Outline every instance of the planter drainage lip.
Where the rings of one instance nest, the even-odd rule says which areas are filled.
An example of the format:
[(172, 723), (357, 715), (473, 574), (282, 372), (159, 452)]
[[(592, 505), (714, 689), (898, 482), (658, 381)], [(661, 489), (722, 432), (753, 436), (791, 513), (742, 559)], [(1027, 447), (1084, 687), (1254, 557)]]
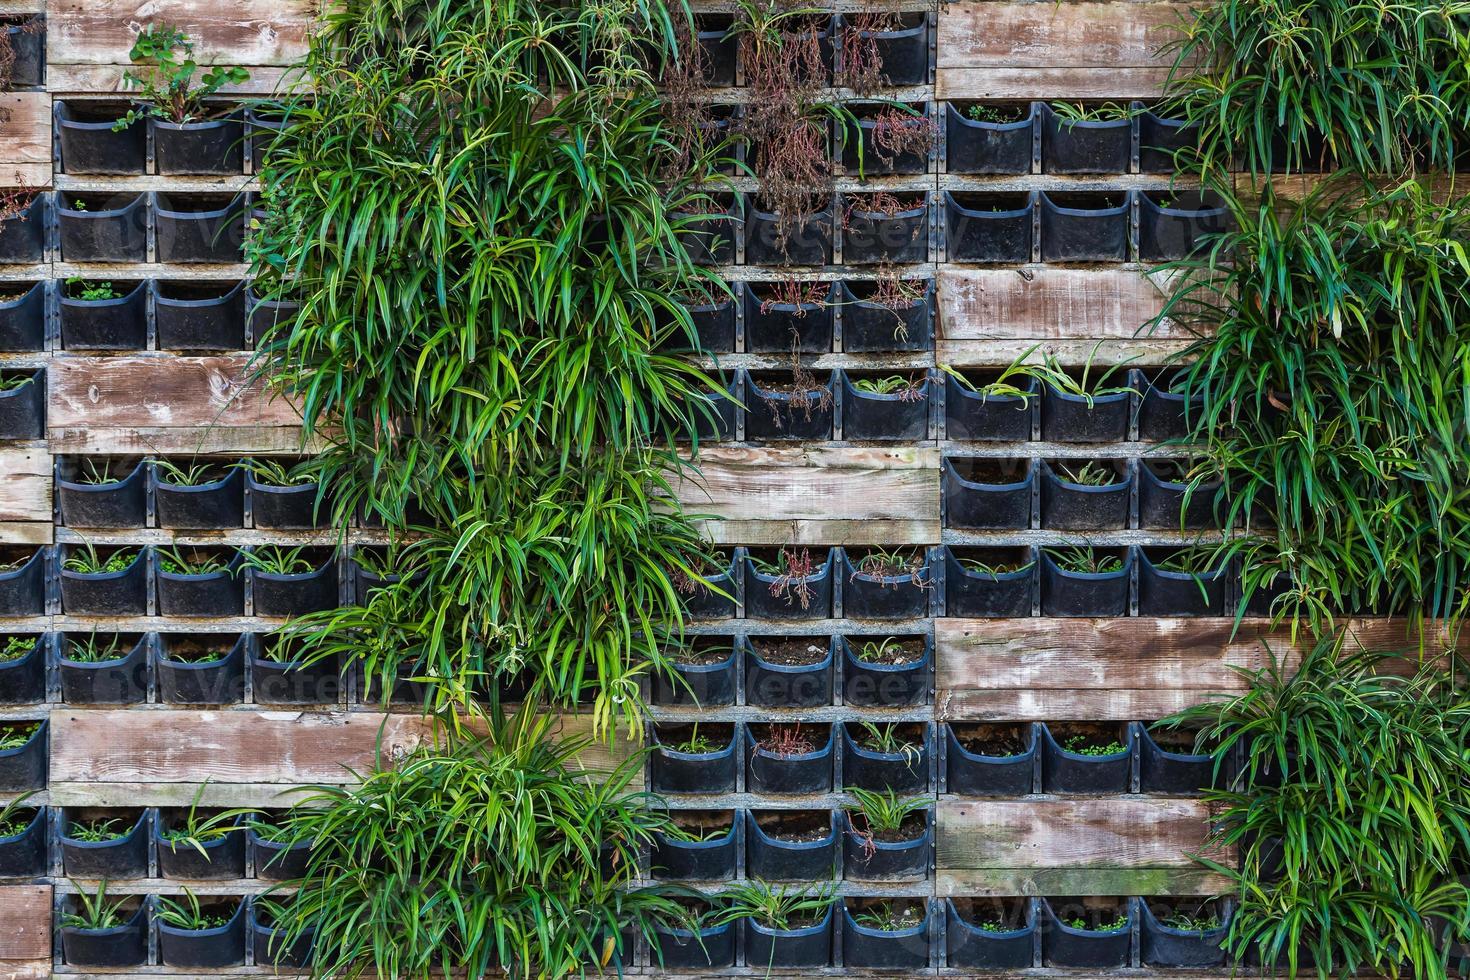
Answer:
[[(1040, 461), (1034, 458), (1028, 461), (1025, 478), (1016, 482), (993, 484), (969, 480), (959, 475), (953, 464), (953, 458), (946, 457), (941, 461), (944, 469), (943, 477), (954, 481), (960, 487), (967, 490), (994, 492), (1017, 491), (1028, 488), (1032, 485), (1037, 474), (1037, 466)], [(978, 576), (990, 580), (1004, 580), (1003, 576), (992, 579), (985, 576)]]
[(709, 753), (688, 753), (671, 748), (659, 741), (656, 730), (653, 734), (656, 751), (669, 758), (681, 761), (694, 762), (705, 762), (722, 761), (733, 756), (737, 745), (737, 732), (732, 730), (729, 744), (722, 749)]
[[(1140, 723), (1135, 723), (1135, 727), (1139, 737), (1140, 746), (1144, 751), (1155, 754), (1162, 761), (1190, 764), (1212, 763), (1214, 756), (1207, 754), (1181, 753), (1162, 748), (1152, 736), (1147, 725)], [(1179, 934), (1195, 934), (1186, 931)]]
[(140, 460), (129, 475), (116, 482), (104, 484), (88, 484), (73, 482), (61, 477), (57, 479), (58, 487), (68, 491), (88, 494), (115, 493), (125, 489), (130, 489), (134, 482), (146, 475), (148, 464), (146, 460)]
[(759, 747), (749, 726), (744, 729), (745, 735), (752, 759), (759, 757), (782, 763), (817, 761), (826, 756), (830, 756), (834, 748), (834, 737), (830, 727), (825, 745), (810, 752), (787, 755), (779, 755)]
[[(65, 206), (65, 192), (55, 192), (57, 197), (55, 203), (58, 214), (64, 217), (70, 217), (83, 219), (116, 217), (129, 214), (140, 207), (147, 207), (148, 193), (141, 192), (129, 203), (120, 207), (101, 210), (74, 210)], [(104, 303), (118, 302), (114, 300), (95, 302)]]
[(1029, 103), (1026, 115), (1019, 121), (999, 123), (968, 119), (953, 101), (944, 103), (950, 122), (968, 128), (988, 132), (1016, 132), (1034, 127), (1037, 113), (1035, 103)]
[[(1190, 486), (1189, 482), (1178, 481), (1166, 479), (1160, 476), (1148, 465), (1152, 460), (1144, 457), (1139, 468), (1140, 478), (1148, 481), (1159, 488), (1182, 492)], [(1217, 478), (1200, 484), (1196, 489), (1196, 494), (1216, 491), (1224, 484), (1221, 479)]]
[[(133, 289), (129, 291), (122, 297), (104, 300), (85, 300), (63, 295), (59, 297), (63, 306), (73, 306), (84, 309), (98, 309), (112, 307), (119, 307), (129, 304), (138, 296), (139, 292), (147, 289), (149, 280), (139, 280)], [(101, 214), (101, 212), (85, 212), (91, 214)]]
[(135, 836), (146, 827), (148, 820), (148, 811), (145, 807), (132, 827), (121, 837), (106, 841), (82, 841), (67, 836), (65, 821), (60, 832), (60, 840), (66, 847), (81, 850), (105, 850), (109, 848), (119, 848), (125, 846), (133, 841)]
[[(0, 573), (0, 582), (8, 582), (18, 580), (32, 571), (35, 564), (39, 561), (44, 561), (44, 547), (37, 547), (36, 551), (17, 569)], [(125, 574), (126, 570), (121, 573), (113, 573), (118, 575)]]
[(65, 654), (67, 643), (59, 643), (58, 663), (69, 666), (85, 669), (102, 668), (124, 663), (131, 659), (146, 644), (149, 634), (144, 633), (129, 651), (122, 656), (103, 661), (79, 661), (68, 658)]
[(1050, 572), (1065, 579), (1084, 582), (1105, 582), (1126, 578), (1132, 570), (1133, 562), (1133, 549), (1126, 549), (1123, 558), (1123, 568), (1118, 571), (1094, 573), (1065, 570), (1056, 565), (1055, 560), (1043, 549), (1040, 556), (1045, 565)]
[(783, 930), (765, 926), (753, 919), (748, 918), (743, 921), (747, 926), (762, 935), (777, 939), (802, 938), (819, 934), (831, 927), (832, 911), (830, 906), (820, 920), (814, 924), (794, 929)]
[(171, 936), (185, 938), (212, 938), (226, 935), (238, 925), (245, 910), (247, 902), (239, 901), (235, 912), (226, 924), (212, 928), (196, 930), (186, 929), (170, 926), (161, 920), (157, 924), (159, 932)]
[[(1053, 481), (1060, 486), (1071, 492), (1094, 494), (1113, 492), (1128, 488), (1131, 482), (1129, 474), (1123, 473), (1117, 482), (1099, 486), (1074, 482), (1058, 474), (1052, 466), (1049, 460), (1041, 459), (1039, 463), (1042, 477)], [(1118, 475), (1115, 470), (1114, 475)]]
[(244, 560), (243, 555), (237, 552), (235, 556), (229, 563), (226, 571), (193, 574), (168, 572), (159, 567), (157, 574), (160, 580), (182, 583), (201, 584), (219, 581), (229, 578), (239, 578), (240, 570)]
[(830, 669), (833, 665), (836, 636), (829, 638), (826, 655), (820, 660), (809, 664), (783, 664), (770, 662), (761, 656), (749, 635), (740, 636), (739, 641), (744, 643), (749, 667), (755, 668), (775, 674), (800, 674), (815, 673)]
[(148, 907), (146, 901), (139, 905), (130, 919), (124, 924), (104, 929), (92, 929), (73, 926), (62, 926), (63, 931), (81, 936), (102, 938), (122, 935), (128, 932), (135, 931), (141, 926), (146, 927)]
[(219, 660), (200, 663), (191, 663), (174, 660), (168, 657), (164, 647), (160, 647), (157, 666), (185, 672), (200, 672), (212, 669), (220, 669), (230, 666), (237, 660), (243, 665), (244, 655), (252, 634), (243, 632), (238, 637), (228, 653)]
[(123, 579), (131, 574), (137, 569), (139, 562), (144, 560), (150, 550), (150, 546), (143, 546), (130, 564), (120, 571), (88, 573), (71, 571), (62, 567), (61, 572), (62, 577), (84, 582), (100, 582), (117, 581)]
[(659, 846), (667, 846), (690, 851), (706, 851), (728, 846), (733, 843), (736, 826), (736, 822), (733, 818), (726, 834), (722, 837), (711, 840), (683, 841), (665, 837), (661, 842)]
[(1041, 723), (1041, 729), (1042, 735), (1048, 746), (1049, 751), (1053, 751), (1062, 758), (1069, 761), (1088, 763), (1112, 763), (1127, 759), (1133, 751), (1131, 740), (1121, 752), (1104, 755), (1089, 755), (1070, 751), (1059, 744), (1052, 735), (1049, 726), (1045, 723)]
[(285, 574), (267, 572), (252, 568), (250, 573), (255, 577), (269, 582), (284, 583), (292, 583), (307, 582), (321, 575), (331, 569), (336, 559), (334, 555), (329, 555), (320, 566), (310, 571), (297, 573)]
[[(875, 762), (901, 764), (906, 768), (911, 770), (926, 764), (929, 751), (928, 732), (925, 732), (923, 744), (919, 747), (918, 756), (912, 763), (909, 762), (910, 756), (904, 753), (884, 753), (871, 750), (858, 745), (852, 737), (848, 729), (849, 722), (841, 724), (845, 750), (862, 759)], [(920, 773), (921, 777), (927, 780), (927, 773)]]
[(1048, 927), (1058, 929), (1062, 934), (1079, 938), (1114, 937), (1127, 933), (1137, 921), (1136, 902), (1130, 898), (1125, 903), (1128, 923), (1119, 929), (1109, 930), (1078, 929), (1068, 925), (1059, 918), (1052, 909), (1049, 899), (1042, 898), (1042, 912), (1049, 920)]
[(1155, 916), (1146, 901), (1138, 901), (1138, 917), (1145, 933), (1150, 932), (1170, 937), (1196, 939), (1208, 941), (1215, 938), (1222, 942), (1229, 930), (1230, 922), (1228, 915), (1219, 927), (1206, 930), (1182, 930), (1164, 924)]
[(1213, 583), (1220, 580), (1229, 570), (1228, 563), (1224, 563), (1219, 567), (1209, 572), (1185, 572), (1161, 569), (1150, 559), (1146, 552), (1139, 549), (1139, 556), (1145, 571), (1149, 574), (1168, 581), (1181, 582), (1196, 582)]
[(973, 762), (1018, 764), (1023, 760), (1033, 760), (1039, 752), (1040, 743), (1032, 728), (1029, 738), (1029, 748), (1018, 754), (1007, 756), (989, 756), (970, 751), (961, 744), (949, 723), (945, 723), (944, 727), (948, 741), (948, 750), (962, 759)]
[(921, 923), (915, 926), (899, 930), (886, 930), (859, 925), (853, 918), (849, 908), (844, 902), (842, 909), (844, 930), (860, 936), (880, 938), (906, 939), (925, 934), (928, 929), (932, 912), (926, 902), (924, 906), (924, 917)]
[[(1072, 217), (1115, 217), (1124, 215), (1129, 211), (1132, 200), (1137, 192), (1131, 190), (1123, 192), (1123, 202), (1116, 206), (1097, 208), (1078, 208), (1059, 205), (1053, 202), (1049, 191), (1037, 191), (1031, 192), (1038, 195), (1041, 207), (1045, 210), (1061, 216)], [(1076, 125), (1085, 125), (1083, 122)]]
[(225, 476), (207, 483), (192, 485), (170, 483), (163, 475), (156, 475), (157, 488), (167, 491), (180, 492), (201, 492), (222, 490), (232, 481), (242, 480), (242, 469), (235, 467)]
[[(33, 749), (39, 740), (46, 736), (49, 730), (49, 719), (41, 719), (38, 726), (21, 746), (11, 749), (0, 749), (0, 761), (17, 758)], [(26, 724), (23, 720), (20, 724)]]
[[(886, 40), (905, 39), (917, 36), (927, 31), (927, 21), (923, 20), (913, 27), (884, 31), (857, 30), (853, 32), (862, 37)], [(848, 26), (846, 21), (847, 15), (843, 14), (838, 14), (839, 25), (843, 27)]]
[(247, 193), (242, 191), (237, 193), (223, 206), (217, 209), (197, 211), (172, 210), (155, 201), (155, 216), (172, 220), (197, 221), (211, 220), (227, 217), (234, 211), (239, 211), (239, 216), (243, 218), (243, 209), (247, 199)]
[(160, 281), (155, 291), (155, 304), (158, 305), (183, 309), (201, 309), (222, 306), (234, 300), (244, 289), (246, 285), (245, 280), (240, 280), (219, 296), (199, 299), (176, 299), (164, 295), (162, 287), (164, 283)]
[(37, 281), (20, 297), (16, 299), (0, 302), (0, 310), (11, 310), (16, 309), (25, 304), (39, 290), (44, 290), (45, 285), (45, 281)]
[[(836, 280), (833, 285), (833, 289), (840, 294), (839, 301), (841, 305), (882, 311), (891, 313), (895, 311), (874, 301), (860, 298), (853, 293), (848, 280)], [(935, 279), (928, 277), (921, 279), (925, 287), (923, 297), (917, 302), (916, 306), (925, 306), (932, 301), (935, 284)]]
[[(974, 218), (984, 220), (999, 220), (1019, 218), (1030, 213), (1036, 204), (1041, 193), (1035, 190), (1025, 192), (1026, 202), (1025, 206), (1017, 209), (1004, 211), (985, 211), (973, 210), (966, 208), (955, 200), (953, 191), (945, 190), (944, 195), (944, 202), (946, 207), (968, 218)], [(1090, 214), (1095, 212), (1080, 212), (1084, 214)], [(1123, 209), (1119, 209), (1117, 213), (1121, 213)]]
[(1218, 203), (1205, 204), (1209, 200), (1219, 200), (1208, 192), (1200, 193), (1201, 207), (1183, 208), (1162, 205), (1154, 200), (1152, 195), (1165, 192), (1151, 191), (1137, 192), (1142, 210), (1165, 216), (1184, 218), (1218, 217), (1227, 213), (1229, 209), (1221, 199)]
[[(770, 391), (761, 387), (754, 377), (747, 372), (746, 382), (748, 391), (763, 400), (786, 402), (796, 397), (794, 393)], [(836, 387), (839, 379), (840, 369), (833, 368), (831, 372), (826, 386), (830, 391)]]
[(929, 563), (926, 555), (923, 564), (917, 572), (897, 575), (875, 575), (859, 572), (850, 560), (845, 549), (839, 549), (841, 563), (846, 581), (850, 582), (855, 579), (865, 585), (881, 588), (898, 588), (906, 585), (915, 586), (924, 582), (923, 576), (929, 571)]
[(1016, 938), (1033, 934), (1037, 927), (1036, 917), (1029, 901), (1024, 902), (1025, 912), (1025, 924), (1017, 929), (1000, 932), (992, 932), (980, 929), (964, 920), (955, 906), (953, 897), (946, 897), (945, 902), (949, 920), (949, 928), (954, 928), (957, 924), (968, 937), (1003, 940)]
[[(882, 841), (875, 839), (870, 843), (876, 852), (892, 855), (903, 852), (920, 850), (927, 847), (933, 836), (932, 810), (924, 810), (925, 824), (921, 833), (916, 837), (908, 840), (894, 841)], [(865, 848), (869, 845), (862, 843), (863, 838), (855, 829), (852, 823), (852, 813), (847, 813), (847, 826), (844, 833), (848, 843)]]
[(900, 404), (905, 406), (912, 405), (919, 405), (929, 400), (931, 394), (932, 380), (927, 374), (921, 388), (919, 397), (902, 400), (900, 395), (896, 394), (870, 393), (858, 391), (853, 386), (847, 372), (839, 368), (833, 372), (839, 375), (844, 397), (877, 402)]
[(970, 570), (961, 565), (955, 555), (951, 546), (945, 545), (944, 555), (946, 567), (946, 577), (960, 576), (987, 583), (998, 583), (1020, 581), (1031, 577), (1035, 571), (1035, 561), (1016, 571), (1004, 572), (992, 575)]
[(924, 215), (930, 207), (930, 195), (926, 190), (923, 194), (923, 201), (917, 205), (890, 215), (880, 211), (868, 211), (855, 208), (849, 213), (854, 217), (875, 222), (886, 222), (902, 220), (910, 220)]
[(829, 829), (826, 836), (814, 841), (790, 841), (769, 835), (760, 826), (751, 809), (746, 809), (744, 813), (748, 834), (748, 840), (753, 839), (759, 841), (761, 846), (790, 851), (819, 851), (830, 848), (836, 843), (838, 831), (835, 811), (829, 811)]
[(35, 833), (38, 826), (43, 825), (48, 815), (48, 810), (46, 804), (37, 804), (32, 819), (20, 832), (7, 836), (0, 836), (0, 846), (10, 845), (20, 841)]
[(244, 117), (234, 113), (219, 118), (178, 123), (151, 117), (149, 121), (155, 128), (173, 132), (202, 132), (224, 128), (229, 125), (239, 125)]
[[(753, 578), (758, 584), (770, 585), (780, 577), (761, 572), (755, 567), (754, 560), (747, 554), (742, 556), (745, 574)], [(815, 568), (807, 578), (808, 583), (828, 578), (832, 570), (833, 554), (837, 549), (832, 547), (821, 564)], [(774, 670), (779, 665), (771, 665)], [(808, 664), (805, 669), (811, 669)]]
[(897, 674), (927, 670), (933, 658), (933, 635), (925, 634), (922, 654), (918, 659), (895, 664), (875, 663), (870, 664), (859, 660), (847, 635), (838, 635), (837, 639), (843, 651), (845, 663), (849, 669), (869, 673), (878, 673)]

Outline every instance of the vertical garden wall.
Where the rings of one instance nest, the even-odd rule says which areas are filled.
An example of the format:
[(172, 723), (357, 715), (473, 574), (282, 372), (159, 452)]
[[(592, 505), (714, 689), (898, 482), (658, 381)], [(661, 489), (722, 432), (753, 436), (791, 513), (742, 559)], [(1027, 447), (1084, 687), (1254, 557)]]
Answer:
[[(1346, 77), (1320, 83), (1340, 104), (1219, 95), (1208, 83), (1238, 65), (1244, 92), (1310, 89), (1241, 28), (1170, 1), (694, 3), (694, 28), (634, 4), (397, 11), (262, 0), (242, 4), (6, 3), (15, 58), (0, 120), (0, 664), (0, 807), (0, 928), (0, 975), (263, 975), (317, 967), (416, 976), (434, 967), (702, 975), (888, 971), (973, 977), (1022, 970), (1078, 977), (1259, 967), (1258, 939), (1292, 966), (1331, 944), (1337, 970), (1412, 948), (1420, 976), (1447, 930), (1464, 938), (1466, 708), (1454, 689), (1466, 521), (1464, 227), (1446, 201), (1465, 113), (1465, 13), (1427, 11), (1384, 30), (1407, 55), (1377, 104)], [(184, 73), (185, 42), (201, 64), (187, 84), (209, 90), (182, 126), (165, 112), (117, 126), (159, 67)], [(1336, 811), (1304, 830), (1290, 816), (1383, 788), (1364, 773), (1401, 771), (1423, 808), (1375, 798), (1383, 828)], [(1352, 901), (1376, 942), (1331, 938), (1323, 922)], [(1324, 886), (1313, 852), (1336, 849), (1361, 888)], [(514, 799), (523, 836), (502, 836), (487, 800)], [(1340, 765), (1334, 746), (1371, 743), (1380, 756)], [(1210, 701), (1239, 697), (1234, 709), (1155, 724)], [(1344, 669), (1356, 649), (1409, 659)], [(466, 937), (483, 914), (511, 935)], [(1291, 28), (1257, 10), (1262, 35)]]

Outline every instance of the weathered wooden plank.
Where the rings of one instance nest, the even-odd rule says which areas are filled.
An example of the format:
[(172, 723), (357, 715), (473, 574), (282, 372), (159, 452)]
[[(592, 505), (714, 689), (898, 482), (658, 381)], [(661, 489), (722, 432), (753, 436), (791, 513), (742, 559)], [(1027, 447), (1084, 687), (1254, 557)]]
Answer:
[(319, 0), (239, 0), (230, 4), (208, 0), (50, 0), (48, 14), (48, 59), (55, 65), (129, 65), (129, 52), (138, 33), (149, 24), (169, 24), (186, 31), (194, 45), (194, 56), (201, 65), (288, 66), (300, 60), (307, 50), (307, 38), (320, 10)]
[(715, 544), (766, 545), (801, 544), (808, 545), (932, 544), (939, 540), (937, 522), (931, 519), (865, 519), (861, 520), (800, 520), (778, 521), (745, 520), (725, 521), (697, 521), (697, 526)]
[(33, 522), (0, 522), (0, 541), (9, 544), (40, 545), (53, 543), (54, 525), (50, 522)]
[(939, 538), (939, 454), (937, 448), (775, 448), (713, 447), (700, 450), (699, 473), (684, 478), (675, 489), (682, 504), (690, 515), (719, 518), (707, 526), (726, 540), (788, 542), (798, 538), (814, 543), (838, 543), (834, 533), (849, 543), (880, 542), (888, 532), (906, 528), (905, 542), (937, 542)]
[(46, 187), (52, 182), (52, 128), (51, 98), (46, 92), (0, 92), (0, 186)]
[(1170, 288), (1166, 278), (1135, 270), (1090, 270), (1050, 268), (991, 270), (943, 268), (939, 276), (939, 325), (942, 342), (1025, 340), (1178, 340), (1191, 338), (1188, 331), (1167, 320), (1148, 326), (1161, 313)]
[(937, 363), (960, 367), (984, 367), (1005, 366), (1026, 355), (1026, 362), (1037, 363), (1049, 357), (1064, 366), (1078, 366), (1089, 363), (1100, 366), (1123, 363), (1141, 367), (1162, 365), (1175, 362), (1192, 344), (1194, 340), (1117, 339), (1025, 340), (948, 340), (940, 338), (936, 343)]
[(52, 503), (52, 472), (50, 455), (42, 449), (0, 449), (0, 522), (51, 521), (53, 516)]
[[(127, 68), (122, 65), (75, 65), (51, 64), (47, 71), (47, 92), (54, 95), (127, 93), (137, 91), (124, 79)], [(295, 69), (268, 67), (251, 67), (251, 77), (245, 83), (224, 85), (219, 91), (221, 95), (266, 95), (299, 87), (303, 84), (302, 76)]]
[[(1202, 896), (1223, 894), (1230, 890), (1230, 882), (1222, 876), (1201, 868), (1135, 869), (1038, 869), (967, 869), (936, 872), (935, 883), (938, 897), (969, 897), (1143, 895)], [(1068, 971), (1066, 980), (1114, 980), (1118, 975), (1074, 974)]]
[(962, 69), (939, 69), (936, 74), (936, 98), (943, 100), (1083, 100), (1154, 100), (1161, 97), (1169, 69), (1161, 67), (1094, 68), (1090, 67), (1045, 67), (1023, 68), (989, 67)]
[(1015, 689), (993, 690), (967, 689), (941, 689), (936, 691), (936, 716), (941, 720), (964, 721), (1100, 720), (1121, 721), (1158, 719), (1211, 699), (1215, 695), (1230, 695), (1234, 691), (1180, 690)]
[(1171, 57), (1160, 50), (1179, 35), (1179, 28), (1189, 9), (1186, 4), (1167, 2), (1106, 2), (1018, 3), (1011, 0), (978, 0), (950, 4), (939, 21), (936, 66), (942, 70), (992, 67), (1029, 68), (1084, 67), (1111, 69), (1130, 67), (1167, 67)]
[(50, 884), (0, 886), (0, 977), (43, 977), (49, 974), (52, 949), (52, 888)]

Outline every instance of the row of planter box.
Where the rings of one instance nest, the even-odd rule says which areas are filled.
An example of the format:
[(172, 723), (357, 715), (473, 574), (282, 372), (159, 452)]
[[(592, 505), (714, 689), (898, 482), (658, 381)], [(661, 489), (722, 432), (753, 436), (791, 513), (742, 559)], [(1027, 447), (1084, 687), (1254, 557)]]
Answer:
[(112, 298), (86, 299), (81, 290), (93, 288), (89, 284), (36, 282), (13, 284), (0, 302), (0, 352), (37, 352), (46, 348), (48, 315), (53, 312), (59, 327), (59, 347), (70, 351), (135, 351), (151, 349), (181, 351), (237, 352), (250, 349), (278, 320), (293, 314), (297, 303), (266, 301), (255, 296), (244, 281), (110, 280), (97, 286), (116, 294)]
[(170, 530), (227, 530), (251, 526), (264, 529), (307, 529), (320, 526), (328, 516), (326, 503), (318, 507), (319, 485), (315, 482), (278, 485), (266, 482), (244, 462), (224, 461), (212, 464), (211, 479), (187, 484), (176, 482), (169, 471), (144, 458), (133, 464), (125, 476), (119, 475), (126, 462), (113, 471), (111, 462), (103, 465), (101, 475), (83, 459), (73, 458), (59, 461), (55, 480), (62, 526), (91, 529), (143, 528), (145, 522)]
[(276, 968), (295, 969), (308, 965), (315, 935), (309, 930), (288, 946), (284, 933), (278, 933), (266, 910), (255, 898), (206, 898), (199, 903), (206, 914), (228, 915), (225, 925), (204, 929), (183, 929), (168, 925), (157, 916), (155, 897), (143, 896), (124, 900), (124, 912), (136, 901), (137, 906), (125, 924), (107, 929), (91, 929), (62, 924), (59, 930), (63, 960), (68, 966), (101, 969), (118, 969), (148, 964), (150, 943), (156, 946), (158, 964), (179, 969), (215, 969), (252, 963)]
[(161, 263), (242, 263), (251, 196), (247, 194), (200, 194), (57, 192), (53, 195), (38, 193), (23, 211), (0, 221), (0, 264), (35, 264), (46, 261), (46, 246), (53, 220), (61, 261), (72, 263), (142, 263), (150, 260)]
[[(824, 76), (814, 81), (829, 85), (842, 70), (848, 31), (873, 41), (881, 67), (882, 81), (888, 86), (915, 86), (929, 83), (930, 24), (924, 11), (900, 14), (896, 31), (874, 31), (864, 30), (862, 15), (846, 14), (827, 15), (814, 12), (794, 36), (799, 39), (815, 37)], [(701, 14), (695, 24), (705, 84), (712, 87), (732, 87), (742, 82), (745, 68), (740, 51), (742, 34), (734, 30), (734, 19), (731, 15)]]
[(217, 176), (240, 175), (247, 171), (246, 148), (257, 170), (265, 152), (282, 125), (282, 119), (258, 107), (232, 105), (226, 102), (209, 102), (212, 118), (180, 124), (150, 116), (117, 129), (113, 128), (129, 112), (126, 103), (87, 100), (57, 100), (54, 110), (58, 152), (58, 172), (74, 175), (139, 176), (151, 171), (163, 176)]
[(0, 30), (4, 31), (12, 57), (8, 67), (9, 81), (7, 90), (27, 89), (42, 86), (45, 82), (46, 53), (47, 41), (46, 20), (44, 14), (38, 12), (9, 15), (0, 24)]

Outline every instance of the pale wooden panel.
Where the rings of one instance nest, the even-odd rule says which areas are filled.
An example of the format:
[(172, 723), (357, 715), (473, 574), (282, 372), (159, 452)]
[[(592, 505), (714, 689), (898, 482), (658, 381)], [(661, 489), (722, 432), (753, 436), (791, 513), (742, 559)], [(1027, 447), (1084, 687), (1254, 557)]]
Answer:
[[(828, 543), (885, 540), (884, 533), (898, 528), (884, 522), (900, 522), (909, 531), (904, 540), (911, 542), (939, 541), (939, 453), (937, 448), (774, 448), (716, 447), (700, 450), (698, 474), (691, 474), (677, 485), (677, 494), (688, 514), (731, 522), (735, 528), (718, 529), (719, 520), (708, 525), (728, 540)], [(874, 522), (870, 532), (860, 527), (863, 522)]]
[(1186, 4), (1163, 2), (1050, 2), (1018, 3), (1011, 0), (981, 0), (977, 2), (951, 3), (939, 20), (936, 66), (941, 70), (993, 67), (1022, 68), (1089, 67), (1107, 69), (1130, 67), (1168, 67), (1172, 58), (1159, 49), (1179, 36), (1179, 27), (1189, 10)]
[(0, 186), (47, 187), (52, 180), (52, 125), (51, 98), (46, 92), (0, 92)]
[(1136, 366), (1156, 366), (1174, 362), (1193, 344), (1194, 340), (1122, 339), (1091, 339), (1045, 340), (1029, 339), (948, 340), (940, 338), (937, 342), (936, 356), (939, 363), (959, 367), (992, 367), (1008, 365), (1025, 355), (1028, 363), (1038, 363), (1049, 357), (1066, 366), (1078, 366), (1089, 363), (1099, 366), (1124, 363)]
[[(935, 884), (938, 897), (993, 897), (1038, 896), (1044, 897), (1122, 895), (1203, 896), (1226, 894), (1232, 887), (1228, 879), (1202, 868), (1128, 869), (967, 869), (936, 871)], [(1064, 975), (1069, 980), (1115, 980), (1120, 974), (1068, 973)]]
[(798, 544), (819, 545), (931, 544), (938, 542), (938, 529), (936, 520), (926, 518), (912, 520), (894, 519), (763, 521), (758, 520), (700, 521), (694, 523), (715, 544), (768, 545)]
[(1055, 67), (1017, 68), (991, 67), (963, 69), (938, 69), (936, 76), (936, 98), (943, 100), (1153, 100), (1161, 97), (1168, 73), (1165, 67), (1125, 67), (1119, 68)]
[[(120, 93), (136, 92), (136, 88), (128, 85), (125, 80), (126, 67), (119, 65), (66, 65), (50, 64), (47, 70), (47, 88), (49, 93), (58, 95)], [(225, 85), (219, 90), (222, 95), (265, 95), (302, 87), (303, 82), (300, 73), (292, 69), (268, 67), (252, 68), (250, 80), (238, 85)]]
[(1000, 690), (961, 689), (945, 690), (936, 690), (936, 715), (940, 720), (961, 721), (1103, 721), (1153, 720), (1164, 717), (1211, 699), (1215, 695), (1226, 696), (1238, 693), (1232, 690), (1210, 691), (1197, 689), (1189, 690), (1004, 689)]
[(52, 888), (49, 884), (0, 886), (0, 977), (9, 976), (23, 977), (46, 976), (49, 972), (52, 949)]
[(53, 521), (51, 456), (43, 449), (0, 449), (0, 522)]
[(196, 60), (203, 64), (255, 66), (288, 66), (300, 60), (307, 50), (307, 36), (314, 24), (321, 4), (314, 0), (109, 0), (50, 0), (48, 12), (48, 58), (53, 65), (129, 65), (129, 52), (137, 33), (150, 24), (171, 24), (188, 33), (194, 45)]
[(942, 342), (1030, 339), (1035, 340), (1170, 340), (1189, 339), (1189, 332), (1167, 320), (1146, 328), (1162, 311), (1170, 287), (1166, 278), (1135, 270), (1090, 270), (1051, 268), (1028, 269), (1025, 276), (1014, 269), (990, 270), (943, 268), (939, 276), (939, 326)]
[(0, 522), (0, 542), (11, 544), (43, 545), (53, 543), (54, 525), (49, 521), (43, 522)]

